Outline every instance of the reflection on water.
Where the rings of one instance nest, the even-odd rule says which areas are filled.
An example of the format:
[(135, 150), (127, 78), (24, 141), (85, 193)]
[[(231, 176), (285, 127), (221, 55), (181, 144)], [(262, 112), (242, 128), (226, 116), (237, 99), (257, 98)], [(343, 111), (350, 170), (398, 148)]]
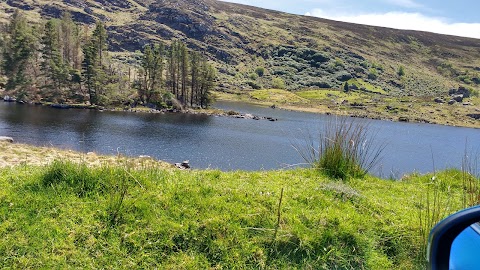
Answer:
[[(285, 168), (293, 164), (300, 164), (304, 162), (292, 146), (292, 142), (301, 142), (309, 133), (314, 139), (325, 122), (335, 117), (315, 114), (285, 111), (239, 103), (223, 102), (214, 105), (219, 108), (278, 118), (277, 122), (238, 119), (200, 115), (182, 114), (159, 114), (112, 112), (105, 112), (71, 109), (67, 110), (0, 102), (0, 135), (14, 137), (16, 141), (30, 144), (63, 147), (86, 152), (91, 151), (107, 154), (115, 154), (119, 152), (130, 156), (147, 155), (171, 162), (187, 160), (196, 168), (218, 168), (224, 170), (232, 170), (241, 169), (252, 170)], [(480, 136), (480, 130), (433, 125), (376, 121), (371, 121), (371, 128), (377, 132), (377, 141), (388, 143), (381, 166), (377, 173), (387, 177), (391, 175), (396, 177), (415, 170), (422, 172), (433, 171), (433, 161), (438, 169), (449, 167), (459, 167), (467, 138), (473, 148), (478, 147)]]

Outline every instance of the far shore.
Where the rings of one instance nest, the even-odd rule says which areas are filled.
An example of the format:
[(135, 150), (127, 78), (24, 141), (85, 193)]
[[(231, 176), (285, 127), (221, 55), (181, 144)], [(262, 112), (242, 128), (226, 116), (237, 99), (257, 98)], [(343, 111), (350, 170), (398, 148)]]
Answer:
[[(426, 108), (430, 108), (430, 113), (421, 113), (421, 116), (416, 115), (415, 109), (412, 109), (413, 113), (408, 114), (407, 112), (393, 114), (387, 111), (379, 109), (386, 104), (371, 105), (363, 107), (348, 107), (337, 105), (318, 103), (299, 104), (292, 102), (269, 100), (260, 100), (249, 97), (248, 94), (233, 94), (222, 92), (213, 92), (216, 101), (239, 102), (263, 106), (283, 110), (352, 117), (357, 118), (364, 118), (378, 120), (400, 122), (422, 123), (480, 129), (480, 119), (475, 120), (457, 113), (455, 107), (449, 109), (452, 115), (445, 115), (444, 107), (440, 104), (432, 103), (427, 102), (418, 106), (420, 111)], [(86, 109), (102, 111), (145, 113), (158, 113), (162, 114), (171, 113), (204, 114), (203, 115), (246, 119), (275, 121), (278, 120), (268, 116), (259, 116), (246, 113), (242, 114), (234, 111), (227, 111), (210, 107), (206, 108), (164, 109), (159, 109), (142, 106), (138, 106), (132, 107), (127, 105), (123, 107), (112, 107), (84, 104), (61, 104), (46, 102), (27, 103), (31, 105), (48, 106), (53, 108), (62, 109)], [(439, 113), (434, 113), (434, 111), (439, 111)]]
[[(456, 118), (452, 116), (446, 117), (440, 117), (436, 114), (424, 114), (420, 117), (417, 117), (401, 113), (397, 114), (393, 114), (380, 110), (376, 107), (372, 106), (374, 108), (370, 109), (365, 107), (361, 108), (354, 108), (345, 109), (338, 105), (326, 104), (297, 104), (292, 102), (264, 100), (260, 100), (249, 97), (247, 94), (240, 95), (221, 92), (215, 92), (216, 100), (230, 102), (239, 102), (263, 106), (283, 110), (314, 113), (329, 115), (334, 115), (358, 118), (363, 118), (386, 121), (420, 123), (460, 127), (480, 129), (480, 120), (471, 119), (467, 117), (460, 117)], [(432, 103), (422, 104), (421, 107), (429, 107), (433, 109), (437, 108), (442, 105)], [(455, 108), (448, 108), (451, 110), (455, 111)]]

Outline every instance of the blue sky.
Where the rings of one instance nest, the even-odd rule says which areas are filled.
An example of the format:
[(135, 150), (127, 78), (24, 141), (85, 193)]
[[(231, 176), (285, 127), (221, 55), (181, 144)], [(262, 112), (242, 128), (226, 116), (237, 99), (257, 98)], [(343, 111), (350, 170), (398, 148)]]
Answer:
[(439, 33), (469, 37), (480, 38), (480, 0), (264, 0), (260, 1), (256, 0), (224, 0), (228, 2), (234, 2), (302, 15), (314, 16), (336, 20), (364, 24), (390, 27), (400, 29), (420, 30)]

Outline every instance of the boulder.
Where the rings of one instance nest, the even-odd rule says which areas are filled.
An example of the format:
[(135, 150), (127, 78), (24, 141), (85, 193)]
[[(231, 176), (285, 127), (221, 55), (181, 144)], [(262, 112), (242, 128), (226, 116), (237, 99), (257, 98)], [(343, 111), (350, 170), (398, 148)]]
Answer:
[(452, 99), (447, 103), (450, 105), (452, 105), (456, 103), (456, 101)]
[(442, 103), (440, 104), (445, 103), (445, 100), (439, 97), (438, 97), (433, 100), (437, 103)]
[(460, 87), (457, 89), (452, 89), (449, 91), (449, 95), (451, 96), (455, 96), (462, 95), (463, 98), (469, 98), (470, 96), (470, 90), (464, 87)]
[(191, 168), (189, 164), (189, 160), (186, 160), (181, 163), (175, 163), (174, 165), (178, 168), (182, 170), (190, 169)]
[(14, 141), (12, 137), (0, 136), (0, 142), (6, 142), (13, 143)]
[(459, 94), (457, 95), (453, 95), (452, 98), (454, 100), (457, 102), (463, 102), (464, 96), (463, 94)]
[(480, 114), (467, 114), (467, 116), (472, 118), (476, 120), (480, 120)]
[(470, 113), (472, 114), (467, 114), (467, 116), (472, 118), (476, 120), (480, 120), (480, 113)]
[(278, 119), (270, 117), (266, 117), (265, 119), (272, 122), (279, 120)]
[(16, 98), (15, 97), (11, 97), (7, 95), (5, 96), (4, 96), (3, 100), (6, 102), (15, 102), (16, 100)]

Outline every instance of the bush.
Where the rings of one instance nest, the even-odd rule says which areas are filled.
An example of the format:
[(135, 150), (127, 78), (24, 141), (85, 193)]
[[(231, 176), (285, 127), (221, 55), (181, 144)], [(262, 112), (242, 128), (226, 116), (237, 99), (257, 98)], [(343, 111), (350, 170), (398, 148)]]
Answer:
[(376, 143), (374, 134), (369, 133), (369, 123), (362, 122), (348, 121), (347, 118), (341, 118), (334, 121), (327, 122), (324, 128), (324, 132), (320, 134), (320, 139), (316, 148), (314, 141), (309, 142), (307, 147), (302, 149), (295, 147), (302, 157), (315, 168), (323, 172), (328, 176), (337, 179), (362, 178), (377, 164), (386, 145), (382, 143)]
[(403, 76), (405, 75), (405, 68), (402, 66), (400, 66), (397, 72), (398, 76), (402, 77)]
[(344, 63), (342, 59), (338, 58), (336, 58), (334, 63), (335, 67), (344, 67), (345, 64)]
[(265, 73), (265, 69), (262, 67), (257, 67), (255, 71), (255, 72), (259, 77), (263, 77), (264, 73)]
[(378, 73), (376, 69), (372, 68), (369, 69), (368, 79), (372, 80), (376, 80), (378, 77)]
[(272, 81), (272, 88), (279, 89), (285, 89), (286, 87), (285, 82), (280, 78), (273, 78)]
[(256, 73), (252, 73), (249, 75), (249, 79), (253, 80), (254, 81), (258, 79), (258, 75)]
[(263, 88), (262, 85), (257, 83), (253, 81), (250, 81), (246, 83), (253, 89), (258, 90), (259, 90)]

